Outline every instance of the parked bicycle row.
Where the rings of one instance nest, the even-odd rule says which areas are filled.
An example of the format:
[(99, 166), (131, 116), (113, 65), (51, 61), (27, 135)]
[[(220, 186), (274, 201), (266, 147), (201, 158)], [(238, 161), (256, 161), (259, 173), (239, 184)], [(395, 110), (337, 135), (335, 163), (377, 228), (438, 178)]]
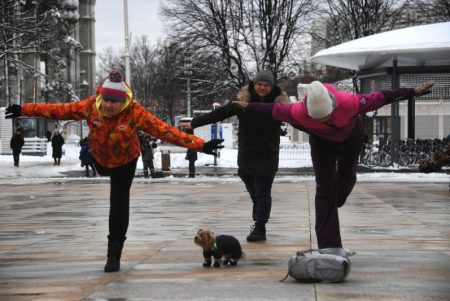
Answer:
[[(423, 160), (442, 147), (447, 142), (447, 138), (441, 139), (438, 138), (434, 139), (417, 139), (413, 140), (408, 138), (400, 141), (396, 148), (398, 158), (396, 163), (400, 166), (414, 166), (419, 164)], [(366, 143), (360, 158), (360, 164), (370, 167), (387, 167), (393, 165), (392, 152), (391, 153), (392, 143), (391, 139), (389, 139), (385, 142), (381, 140), (374, 143), (370, 141)]]

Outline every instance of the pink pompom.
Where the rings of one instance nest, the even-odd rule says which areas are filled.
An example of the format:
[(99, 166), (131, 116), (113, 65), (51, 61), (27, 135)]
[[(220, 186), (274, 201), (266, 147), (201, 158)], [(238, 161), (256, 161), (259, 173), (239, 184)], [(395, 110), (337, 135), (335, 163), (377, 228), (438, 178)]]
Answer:
[(112, 70), (109, 74), (109, 80), (112, 82), (117, 82), (115, 83), (122, 82), (123, 78), (121, 73), (119, 72), (121, 71), (116, 70)]

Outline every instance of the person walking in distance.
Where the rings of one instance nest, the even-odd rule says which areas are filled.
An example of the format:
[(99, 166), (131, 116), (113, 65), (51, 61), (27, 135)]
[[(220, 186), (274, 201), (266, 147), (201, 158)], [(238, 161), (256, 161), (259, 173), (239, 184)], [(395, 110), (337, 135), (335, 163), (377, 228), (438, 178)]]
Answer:
[(64, 145), (65, 141), (63, 137), (58, 130), (55, 130), (51, 139), (52, 147), (52, 156), (54, 160), (54, 164), (52, 165), (60, 165), (60, 163), (62, 155), (62, 146)]
[(87, 138), (83, 138), (80, 142), (80, 153), (79, 158), (81, 162), (81, 167), (85, 167), (85, 176), (88, 177), (90, 176), (89, 168), (93, 169), (92, 170), (92, 176), (96, 178), (96, 171), (94, 165), (94, 160), (90, 152), (87, 140)]
[(14, 166), (19, 167), (20, 156), (24, 142), (24, 138), (22, 134), (20, 129), (17, 129), (15, 134), (13, 136), (10, 141), (10, 148), (12, 149), (14, 162)]
[(152, 178), (155, 172), (154, 163), (153, 161), (154, 159), (153, 149), (157, 146), (154, 139), (153, 139), (148, 135), (144, 133), (141, 132), (139, 135), (140, 144), (141, 148), (141, 153), (143, 165), (143, 169), (144, 177), (147, 178), (149, 177), (149, 170)]
[(86, 120), (89, 127), (88, 144), (93, 157), (96, 170), (99, 174), (110, 178), (110, 195), (109, 226), (107, 260), (104, 270), (106, 272), (115, 272), (120, 270), (120, 260), (129, 222), (130, 189), (135, 175), (137, 161), (140, 154), (140, 146), (137, 132), (141, 130), (152, 136), (172, 144), (214, 155), (216, 149), (221, 148), (223, 140), (216, 139), (206, 142), (201, 138), (184, 133), (162, 121), (149, 112), (145, 108), (132, 98), (132, 91), (122, 79), (122, 75), (119, 71), (113, 70), (103, 84), (97, 88), (97, 93), (83, 100), (67, 103), (26, 103), (22, 106), (18, 105), (12, 105), (6, 108), (5, 118), (16, 118), (22, 116), (30, 116), (43, 117), (56, 120)]
[[(197, 153), (198, 152), (188, 149), (186, 152), (185, 160), (188, 160), (189, 164), (188, 166), (189, 172), (189, 178), (195, 178), (195, 174), (196, 170), (195, 163), (198, 158)], [(190, 134), (194, 134), (192, 129), (181, 129), (185, 132)]]
[[(243, 181), (253, 203), (252, 216), (254, 223), (251, 227), (250, 233), (247, 237), (247, 242), (266, 241), (266, 225), (269, 221), (272, 204), (272, 186), (275, 175), (278, 169), (281, 122), (264, 118), (253, 112), (246, 112), (237, 107), (231, 102), (206, 114), (193, 118), (191, 122), (181, 122), (180, 127), (194, 128), (220, 121), (233, 116), (237, 116), (239, 120), (238, 137), (238, 175)], [(264, 70), (257, 73), (254, 80), (240, 90), (237, 95), (237, 100), (248, 103), (281, 103), (288, 102), (288, 95), (276, 85), (272, 71)]]

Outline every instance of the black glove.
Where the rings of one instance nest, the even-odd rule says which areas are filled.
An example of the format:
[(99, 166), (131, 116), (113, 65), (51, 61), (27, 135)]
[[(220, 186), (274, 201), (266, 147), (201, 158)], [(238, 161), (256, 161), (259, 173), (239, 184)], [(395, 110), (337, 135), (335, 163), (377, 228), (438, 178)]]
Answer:
[(204, 153), (212, 155), (217, 156), (217, 152), (214, 150), (219, 149), (220, 149), (224, 147), (223, 145), (219, 145), (225, 140), (223, 139), (213, 139), (203, 144), (203, 151)]
[(21, 111), (22, 107), (20, 105), (15, 104), (8, 106), (5, 110), (5, 118), (7, 119), (12, 118), (16, 118), (21, 116)]

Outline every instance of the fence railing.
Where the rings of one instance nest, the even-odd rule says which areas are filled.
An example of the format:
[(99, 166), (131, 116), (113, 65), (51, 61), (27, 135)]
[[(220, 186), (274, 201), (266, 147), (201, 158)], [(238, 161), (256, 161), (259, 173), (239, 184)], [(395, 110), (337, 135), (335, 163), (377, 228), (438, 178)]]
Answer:
[(25, 143), (22, 149), (22, 154), (25, 155), (30, 155), (45, 156), (47, 153), (47, 139), (43, 138), (33, 137), (35, 138), (24, 138)]

